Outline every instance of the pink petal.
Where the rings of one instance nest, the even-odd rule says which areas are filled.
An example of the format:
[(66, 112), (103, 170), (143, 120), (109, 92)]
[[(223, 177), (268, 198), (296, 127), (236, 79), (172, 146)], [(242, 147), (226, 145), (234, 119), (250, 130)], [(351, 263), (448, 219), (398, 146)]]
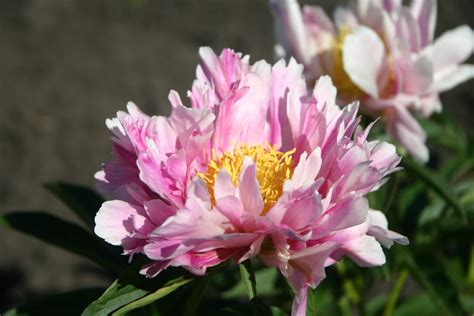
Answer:
[(109, 243), (113, 245), (121, 245), (123, 239), (130, 236), (133, 233), (134, 229), (132, 221), (134, 216), (140, 216), (136, 208), (129, 203), (117, 200), (104, 202), (95, 217), (95, 221), (96, 225), (94, 229), (95, 234), (102, 238)]
[(469, 26), (463, 25), (442, 34), (433, 44), (433, 56), (435, 68), (437, 72), (454, 67), (468, 59), (473, 52), (474, 39), (473, 32)]
[(216, 199), (216, 209), (229, 219), (232, 224), (236, 227), (240, 227), (240, 219), (242, 215), (243, 215), (245, 211), (241, 201), (235, 196), (231, 196), (230, 195)]
[(257, 215), (261, 213), (264, 205), (262, 197), (259, 189), (259, 185), (256, 176), (256, 167), (252, 160), (248, 157), (245, 157), (243, 163), (239, 181), (239, 191), (240, 199), (244, 208), (244, 210), (253, 214)]
[(233, 196), (235, 195), (237, 191), (227, 170), (223, 169), (217, 174), (217, 175), (214, 186), (214, 196), (216, 200), (229, 196)]
[(304, 23), (307, 29), (315, 36), (319, 35), (321, 33), (327, 33), (335, 35), (336, 33), (334, 26), (330, 18), (326, 14), (323, 8), (316, 6), (303, 6), (303, 15)]
[(294, 56), (303, 63), (309, 62), (309, 56), (307, 46), (307, 37), (300, 7), (296, 0), (275, 0), (270, 2), (275, 18), (275, 32), (279, 43), (283, 43), (287, 50), (287, 55)]
[(151, 221), (157, 226), (159, 226), (171, 216), (176, 215), (176, 209), (165, 203), (161, 200), (157, 199), (156, 200), (144, 201), (144, 207), (146, 212)]
[(414, 158), (421, 162), (426, 162), (429, 158), (429, 152), (424, 142), (426, 138), (426, 134), (419, 124), (405, 108), (400, 106), (401, 107), (394, 107), (387, 111), (387, 130), (391, 136), (395, 138), (402, 145), (403, 145)]
[(432, 56), (426, 51), (422, 52), (422, 53), (412, 56), (412, 60), (408, 62), (406, 69), (404, 69), (404, 74), (403, 89), (406, 93), (411, 94), (421, 94), (428, 90), (433, 83), (433, 79), (434, 73)]
[(433, 91), (442, 92), (449, 90), (466, 81), (470, 80), (474, 78), (474, 65), (466, 64), (453, 68), (449, 71), (445, 71), (441, 74), (436, 74), (435, 78), (435, 82), (432, 88)]
[(394, 242), (403, 245), (408, 245), (409, 243), (408, 239), (404, 236), (390, 230), (388, 230), (388, 224), (387, 220), (385, 216), (382, 212), (378, 211), (370, 210), (369, 215), (371, 221), (371, 225), (367, 233), (369, 235), (375, 237), (377, 241), (385, 247), (390, 248)]
[(367, 198), (355, 196), (349, 196), (340, 201), (334, 206), (328, 210), (319, 218), (317, 223), (314, 227), (314, 234), (317, 234), (313, 238), (317, 236), (322, 236), (330, 232), (339, 230), (362, 224), (366, 220), (368, 212), (368, 203)]
[(346, 8), (341, 7), (337, 7), (334, 12), (334, 19), (335, 23), (338, 28), (339, 29), (346, 26), (351, 28), (355, 28), (358, 24), (357, 18), (352, 10), (350, 10)]
[(321, 149), (318, 147), (307, 157), (306, 151), (301, 155), (300, 160), (294, 171), (293, 175), (291, 179), (286, 181), (284, 185), (284, 191), (287, 192), (300, 189), (305, 189), (314, 183), (320, 169), (322, 161), (321, 156)]
[(420, 28), (421, 42), (422, 47), (429, 45), (433, 40), (436, 23), (437, 5), (437, 0), (413, 0), (411, 3), (411, 9), (412, 13), (418, 22)]
[(386, 260), (382, 249), (379, 243), (374, 237), (365, 235), (357, 239), (354, 239), (346, 243), (342, 248), (346, 253), (346, 255), (356, 262), (359, 266), (366, 267), (379, 266), (385, 264)]

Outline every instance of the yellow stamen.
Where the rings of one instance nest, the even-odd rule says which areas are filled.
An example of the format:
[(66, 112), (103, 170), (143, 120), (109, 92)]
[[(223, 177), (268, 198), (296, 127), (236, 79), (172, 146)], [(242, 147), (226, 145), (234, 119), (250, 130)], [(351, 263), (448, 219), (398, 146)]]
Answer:
[(203, 179), (207, 186), (212, 202), (215, 203), (214, 192), (214, 186), (217, 175), (221, 169), (225, 169), (229, 174), (234, 185), (237, 187), (239, 178), (242, 168), (243, 161), (246, 156), (250, 158), (254, 161), (256, 168), (256, 175), (260, 191), (264, 204), (262, 215), (266, 213), (276, 202), (279, 197), (281, 196), (284, 182), (292, 176), (294, 168), (294, 163), (292, 157), (296, 149), (285, 152), (278, 151), (275, 146), (269, 146), (256, 145), (252, 146), (244, 145), (237, 147), (232, 151), (226, 152), (218, 157), (214, 150), (212, 153), (212, 159), (209, 163), (207, 172), (203, 173), (197, 173), (197, 176)]

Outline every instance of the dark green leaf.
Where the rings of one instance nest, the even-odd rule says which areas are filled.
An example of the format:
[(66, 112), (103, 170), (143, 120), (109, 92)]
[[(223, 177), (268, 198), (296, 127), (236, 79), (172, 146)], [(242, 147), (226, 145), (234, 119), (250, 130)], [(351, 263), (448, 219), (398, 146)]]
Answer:
[(0, 223), (23, 233), (30, 235), (48, 243), (64, 249), (76, 254), (87, 258), (102, 266), (110, 271), (117, 272), (122, 271), (126, 263), (125, 258), (121, 256), (118, 249), (107, 244), (104, 241), (93, 235), (81, 227), (44, 212), (33, 212), (35, 211), (23, 212), (17, 211), (0, 216)]
[(94, 228), (94, 217), (104, 200), (94, 191), (88, 188), (72, 184), (60, 182), (53, 182), (45, 184), (46, 189), (62, 201), (67, 206), (90, 228)]
[(151, 293), (124, 306), (117, 311), (112, 314), (114, 316), (122, 316), (133, 310), (146, 306), (160, 299), (173, 292), (180, 287), (192, 281), (194, 279), (184, 277), (180, 277), (170, 281), (165, 284), (165, 285), (154, 292)]
[(474, 297), (472, 294), (468, 294), (462, 293), (461, 292), (460, 299), (465, 310), (466, 309), (468, 311), (469, 315), (473, 315), (474, 313)]
[(418, 226), (420, 227), (432, 222), (436, 220), (441, 216), (442, 212), (446, 205), (446, 203), (441, 199), (437, 197), (438, 198), (434, 198), (432, 202), (423, 209), (418, 219)]
[(437, 308), (436, 304), (433, 304), (432, 300), (429, 295), (424, 294), (420, 294), (408, 300), (395, 310), (394, 316), (402, 316), (425, 315), (448, 315), (446, 314), (440, 313), (438, 308)]
[(83, 289), (51, 296), (36, 300), (19, 307), (13, 309), (5, 313), (4, 316), (33, 316), (56, 315), (79, 315), (89, 303), (98, 297), (103, 292), (103, 288), (94, 288), (92, 289)]
[[(277, 269), (273, 268), (264, 268), (259, 270), (255, 271), (255, 275), (257, 287), (257, 291), (259, 296), (269, 296), (273, 295), (276, 290), (275, 283), (279, 273)], [(223, 293), (222, 294), (222, 298), (228, 299), (232, 299), (247, 296), (248, 291), (246, 287), (245, 282), (237, 282), (234, 287)]]
[(410, 274), (425, 291), (430, 296), (432, 301), (442, 315), (464, 315), (465, 311), (462, 310), (459, 298), (459, 290), (446, 275), (446, 269), (433, 254), (427, 252), (418, 254), (414, 256), (407, 251), (406, 252), (405, 262)]
[(444, 115), (435, 115), (428, 119), (420, 119), (419, 121), (426, 132), (430, 141), (438, 144), (450, 149), (460, 152), (466, 151), (468, 144), (468, 140), (466, 135), (460, 126), (443, 114)]
[(270, 307), (272, 315), (273, 316), (287, 316), (287, 312), (286, 314), (284, 311), (277, 307), (273, 306)]
[(108, 315), (112, 312), (123, 306), (132, 302), (146, 295), (149, 291), (142, 289), (136, 287), (132, 285), (122, 285), (117, 279), (100, 297), (86, 308), (82, 314), (84, 316), (104, 315)]
[(458, 212), (460, 217), (465, 221), (467, 220), (466, 214), (463, 208), (457, 199), (454, 193), (446, 182), (439, 179), (427, 168), (405, 157), (402, 162), (403, 167), (408, 171), (414, 174), (442, 198), (454, 209)]
[(383, 310), (388, 301), (388, 295), (386, 294), (381, 294), (374, 297), (368, 299), (368, 300), (365, 304), (365, 309), (367, 316), (371, 316), (382, 315)]
[(210, 281), (211, 276), (210, 274), (197, 278), (195, 282), (193, 282), (192, 287), (191, 293), (188, 298), (186, 302), (185, 310), (184, 315), (191, 316), (195, 315), (199, 307), (201, 301), (206, 291)]
[[(154, 278), (148, 278), (138, 273), (144, 263), (144, 260), (137, 259), (134, 265), (121, 274), (117, 280), (96, 300), (89, 305), (83, 312), (82, 316), (93, 316), (108, 315), (131, 303), (145, 297), (151, 293), (155, 293), (163, 287), (171, 284), (169, 280), (178, 280), (183, 274), (185, 280), (190, 280), (189, 275), (180, 269), (167, 269)], [(157, 293), (157, 296), (162, 295), (163, 291)], [(147, 304), (135, 307), (138, 308)]]

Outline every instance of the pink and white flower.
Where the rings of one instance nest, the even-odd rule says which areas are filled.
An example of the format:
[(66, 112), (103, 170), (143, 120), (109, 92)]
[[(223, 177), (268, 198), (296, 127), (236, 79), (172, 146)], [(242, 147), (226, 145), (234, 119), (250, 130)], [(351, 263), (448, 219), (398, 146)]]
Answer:
[(152, 260), (141, 272), (151, 277), (170, 266), (180, 266), (198, 275), (204, 274), (207, 269), (231, 258), (240, 263), (256, 256), (269, 266), (278, 268), (296, 289), (292, 315), (305, 315), (307, 287), (316, 287), (325, 276), (324, 269), (346, 255), (362, 266), (384, 265), (385, 257), (380, 244), (389, 247), (394, 243), (407, 244), (407, 238), (387, 229), (386, 217), (380, 212), (370, 209), (365, 194), (378, 189), (386, 176), (395, 171), (400, 160), (393, 145), (384, 142), (367, 140), (370, 127), (364, 130), (359, 125), (356, 102), (342, 109), (336, 105), (336, 90), (329, 77), (321, 77), (309, 95), (303, 75), (303, 66), (292, 60), (287, 64), (282, 60), (272, 66), (263, 60), (251, 65), (249, 59), (226, 48), (219, 57), (209, 48), (201, 48), (197, 77), (188, 96), (192, 107), (185, 107), (178, 94), (172, 90), (169, 96), (172, 109), (171, 117), (147, 116), (130, 102), (127, 113), (119, 112), (116, 118), (106, 122), (113, 135), (115, 160), (106, 164), (97, 175), (99, 188), (114, 199), (104, 203), (96, 216), (95, 233), (111, 244), (124, 247), (124, 254), (142, 253)]
[(441, 111), (440, 93), (474, 77), (474, 65), (461, 64), (473, 53), (474, 37), (471, 28), (465, 24), (441, 35), (437, 40), (433, 41), (436, 22), (437, 0), (412, 0), (410, 6), (403, 6), (401, 0), (354, 0), (348, 8), (340, 7), (335, 10), (333, 21), (327, 16), (322, 8), (317, 6), (304, 6), (302, 11), (296, 0), (270, 0), (274, 14), (278, 44), (275, 49), (280, 56), (294, 56), (298, 62), (304, 64), (306, 78), (311, 82), (323, 75), (330, 75), (338, 91), (339, 99), (345, 102), (360, 100), (362, 109), (365, 113), (382, 117), (388, 132), (419, 161), (426, 162), (430, 156), (425, 144), (426, 134), (413, 116), (414, 113), (423, 117), (428, 117), (434, 112)]

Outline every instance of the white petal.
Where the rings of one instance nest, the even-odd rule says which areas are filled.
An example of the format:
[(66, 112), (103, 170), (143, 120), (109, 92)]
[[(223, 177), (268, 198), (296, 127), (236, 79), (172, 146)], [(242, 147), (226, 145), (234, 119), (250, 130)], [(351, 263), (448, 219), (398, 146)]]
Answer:
[(385, 63), (385, 50), (383, 42), (377, 34), (372, 30), (366, 27), (359, 27), (351, 34), (346, 37), (343, 47), (343, 64), (345, 71), (353, 82), (361, 89), (374, 98), (378, 98), (378, 86), (377, 81), (378, 75)]

